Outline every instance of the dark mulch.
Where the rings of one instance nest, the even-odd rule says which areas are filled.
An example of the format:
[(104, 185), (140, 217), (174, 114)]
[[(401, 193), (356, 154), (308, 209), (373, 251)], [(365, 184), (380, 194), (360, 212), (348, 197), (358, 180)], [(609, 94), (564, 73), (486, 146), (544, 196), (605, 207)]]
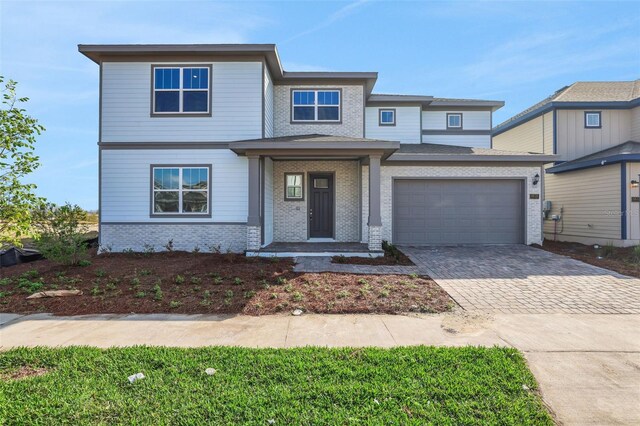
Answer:
[(633, 253), (633, 247), (607, 247), (601, 246), (597, 249), (592, 245), (587, 245), (570, 242), (562, 242), (545, 240), (542, 246), (535, 246), (537, 247), (552, 252), (570, 257), (590, 264), (617, 272), (622, 274), (640, 278), (640, 263)]
[(400, 250), (396, 249), (396, 256), (392, 255), (390, 251), (385, 251), (384, 256), (378, 257), (359, 257), (337, 256), (332, 257), (332, 263), (345, 264), (374, 265), (386, 265), (411, 266), (415, 264), (403, 253)]
[[(100, 313), (196, 313), (223, 314), (239, 313), (258, 315), (286, 312), (296, 308), (318, 313), (396, 313), (412, 311), (439, 312), (450, 310), (453, 304), (447, 293), (428, 277), (399, 275), (385, 276), (325, 273), (317, 274), (293, 272), (293, 263), (291, 259), (248, 258), (242, 255), (174, 252), (145, 254), (137, 253), (96, 255), (94, 249), (91, 253), (89, 266), (68, 267), (57, 265), (47, 260), (0, 269), (0, 311), (20, 313), (48, 312), (60, 315), (76, 315)], [(25, 300), (27, 296), (35, 292), (55, 289), (80, 289), (84, 294), (77, 296)]]

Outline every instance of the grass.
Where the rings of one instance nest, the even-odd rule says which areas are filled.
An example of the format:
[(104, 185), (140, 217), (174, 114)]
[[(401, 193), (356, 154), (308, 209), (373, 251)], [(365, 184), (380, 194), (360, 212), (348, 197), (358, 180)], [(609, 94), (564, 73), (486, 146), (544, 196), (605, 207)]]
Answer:
[[(264, 425), (311, 424), (478, 424), (550, 425), (554, 424), (535, 391), (536, 384), (520, 353), (513, 349), (468, 347), (459, 348), (410, 347), (387, 349), (369, 348), (363, 349), (341, 348), (256, 349), (217, 347), (191, 349), (152, 347), (137, 347), (104, 350), (84, 347), (59, 348), (19, 348), (0, 354), (0, 424), (12, 425), (21, 424), (241, 424)], [(41, 374), (14, 380), (17, 371), (37, 371)], [(126, 377), (139, 372), (145, 373), (145, 379), (130, 384)], [(205, 368), (214, 368), (218, 371), (212, 377), (205, 374)]]

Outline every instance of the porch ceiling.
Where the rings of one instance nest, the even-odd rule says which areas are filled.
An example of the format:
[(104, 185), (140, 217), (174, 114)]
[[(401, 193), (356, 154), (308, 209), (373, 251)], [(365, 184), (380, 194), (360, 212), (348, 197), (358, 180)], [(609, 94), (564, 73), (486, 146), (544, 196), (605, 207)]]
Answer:
[(312, 135), (290, 136), (285, 137), (248, 140), (231, 142), (228, 147), (238, 155), (249, 155), (268, 156), (276, 158), (317, 159), (321, 158), (346, 159), (366, 158), (370, 155), (377, 155), (385, 159), (401, 147), (399, 142), (381, 140), (322, 135)]

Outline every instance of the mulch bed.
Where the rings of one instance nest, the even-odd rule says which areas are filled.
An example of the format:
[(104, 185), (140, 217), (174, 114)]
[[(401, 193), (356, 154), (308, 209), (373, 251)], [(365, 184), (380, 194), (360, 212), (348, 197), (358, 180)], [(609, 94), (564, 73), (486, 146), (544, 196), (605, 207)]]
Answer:
[[(25, 313), (47, 312), (59, 315), (75, 315), (105, 313), (124, 313), (243, 314), (258, 315), (288, 312), (297, 308), (316, 313), (367, 313), (442, 312), (450, 310), (454, 303), (445, 291), (427, 277), (396, 275), (381, 276), (328, 273), (294, 273), (292, 259), (247, 258), (243, 255), (175, 252), (151, 253), (124, 253), (96, 255), (93, 249), (90, 258), (90, 265), (68, 267), (55, 264), (47, 260), (0, 269), (0, 312)], [(84, 293), (79, 296), (47, 298), (25, 300), (28, 295), (36, 292), (56, 289), (79, 289)]]
[(372, 265), (413, 266), (414, 264), (405, 254), (398, 250), (397, 251), (397, 258), (392, 255), (387, 250), (383, 256), (379, 257), (359, 257), (337, 256), (332, 256), (332, 263), (343, 264)]
[(633, 247), (620, 247), (608, 248), (601, 246), (596, 250), (593, 245), (587, 245), (570, 242), (562, 242), (545, 240), (542, 246), (535, 246), (537, 247), (552, 252), (570, 257), (590, 264), (617, 272), (622, 274), (640, 278), (640, 264), (633, 254)]

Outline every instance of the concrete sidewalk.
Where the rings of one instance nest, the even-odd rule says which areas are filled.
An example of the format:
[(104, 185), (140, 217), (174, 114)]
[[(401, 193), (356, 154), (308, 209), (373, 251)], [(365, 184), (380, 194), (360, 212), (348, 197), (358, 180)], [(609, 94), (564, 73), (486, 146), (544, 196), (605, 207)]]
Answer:
[(89, 345), (101, 347), (138, 345), (192, 346), (231, 345), (254, 347), (336, 346), (379, 346), (414, 345), (461, 346), (465, 345), (512, 346), (524, 352), (532, 370), (540, 384), (544, 399), (562, 423), (579, 425), (640, 424), (640, 315), (498, 314), (494, 316), (477, 313), (459, 312), (454, 314), (402, 316), (384, 315), (339, 315), (267, 316), (262, 317), (205, 315), (100, 315), (76, 317), (55, 317), (43, 314), (24, 316), (0, 315), (0, 347), (5, 350), (18, 346), (48, 346)]

